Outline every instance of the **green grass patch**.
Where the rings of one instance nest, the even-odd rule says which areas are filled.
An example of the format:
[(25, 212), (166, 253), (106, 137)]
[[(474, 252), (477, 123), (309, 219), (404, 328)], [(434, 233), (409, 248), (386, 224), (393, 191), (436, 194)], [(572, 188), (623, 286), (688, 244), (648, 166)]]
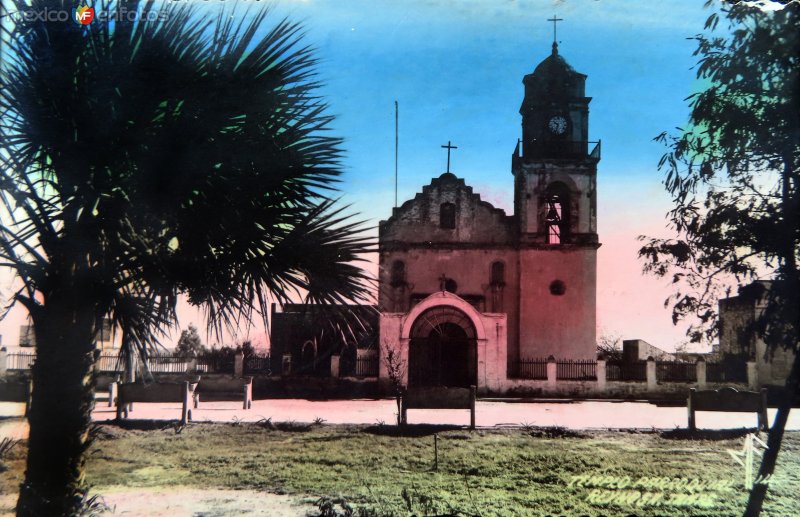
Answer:
[[(741, 450), (744, 433), (685, 433), (573, 432), (557, 428), (531, 428), (469, 431), (450, 427), (411, 426), (402, 431), (392, 426), (348, 426), (264, 423), (256, 424), (193, 424), (184, 428), (147, 425), (104, 426), (89, 455), (88, 480), (100, 494), (104, 487), (119, 485), (134, 487), (187, 486), (259, 490), (343, 499), (355, 507), (374, 511), (373, 515), (462, 515), (499, 516), (522, 515), (639, 515), (731, 516), (741, 514), (745, 504), (744, 471), (726, 450)], [(771, 482), (765, 515), (796, 515), (800, 504), (800, 432), (787, 432), (776, 475)], [(3, 485), (20, 481), (25, 444), (15, 448), (6, 459), (9, 470), (0, 474)], [(438, 469), (434, 455), (434, 441), (438, 447)]]

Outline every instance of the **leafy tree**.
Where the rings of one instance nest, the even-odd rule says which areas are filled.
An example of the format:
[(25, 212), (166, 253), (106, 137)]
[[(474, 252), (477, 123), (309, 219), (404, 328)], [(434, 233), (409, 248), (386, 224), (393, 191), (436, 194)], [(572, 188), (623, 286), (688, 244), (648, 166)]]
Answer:
[[(800, 193), (799, 184), (800, 141), (799, 100), (800, 43), (798, 27), (800, 3), (784, 1), (781, 9), (770, 12), (743, 3), (725, 4), (711, 15), (704, 26), (709, 35), (697, 35), (698, 76), (708, 87), (690, 97), (691, 109), (690, 125), (677, 136), (662, 135), (658, 138), (670, 147), (658, 166), (666, 172), (665, 184), (676, 206), (667, 215), (678, 235), (676, 239), (647, 239), (639, 254), (646, 259), (645, 271), (672, 278), (679, 290), (671, 299), (675, 322), (693, 314), (700, 317), (689, 333), (694, 340), (715, 335), (716, 301), (730, 286), (765, 277), (774, 280), (766, 296), (767, 305), (756, 329), (773, 351), (778, 346), (795, 351), (795, 357), (768, 439), (769, 448), (764, 455), (758, 475), (766, 479), (774, 470), (788, 414), (797, 395), (800, 360), (798, 349), (800, 278), (797, 267), (800, 256)], [(745, 515), (758, 515), (766, 495), (767, 484), (754, 485)], [(715, 33), (721, 20), (727, 20), (728, 29), (721, 35)]]
[[(326, 133), (331, 119), (316, 92), (313, 50), (301, 43), (300, 26), (284, 20), (269, 28), (265, 10), (201, 12), (194, 2), (95, 2), (96, 11), (110, 14), (85, 25), (18, 15), (3, 24), (0, 142), (0, 264), (15, 271), (22, 287), (13, 298), (30, 313), (37, 340), (37, 361), (32, 369), (33, 387), (27, 467), (17, 506), (18, 516), (77, 515), (85, 492), (84, 467), (93, 399), (91, 371), (95, 336), (104, 317), (110, 317), (124, 334), (123, 346), (144, 353), (175, 323), (175, 307), (180, 294), (206, 309), (213, 330), (268, 314), (270, 300), (284, 301), (301, 292), (309, 302), (339, 304), (364, 302), (371, 290), (370, 277), (357, 265), (372, 245), (360, 226), (328, 198), (340, 173), (340, 140)], [(71, 10), (73, 3), (41, 0), (15, 0), (7, 11)], [(142, 13), (137, 21), (122, 11)]]
[(622, 360), (622, 339), (620, 334), (604, 332), (597, 338), (597, 351), (598, 355), (602, 355), (606, 360)]
[(207, 350), (205, 346), (202, 342), (199, 335), (198, 330), (193, 324), (189, 324), (188, 328), (182, 331), (175, 350), (178, 355), (185, 356), (190, 356), (199, 354), (204, 352)]

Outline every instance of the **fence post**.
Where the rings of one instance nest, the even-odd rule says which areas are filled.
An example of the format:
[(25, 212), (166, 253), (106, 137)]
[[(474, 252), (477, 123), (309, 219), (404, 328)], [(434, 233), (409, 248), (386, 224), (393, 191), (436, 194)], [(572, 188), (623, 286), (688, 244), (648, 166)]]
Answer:
[(606, 360), (602, 357), (597, 359), (596, 372), (597, 383), (597, 387), (598, 391), (604, 391), (606, 387)]
[(703, 389), (706, 387), (707, 378), (706, 365), (705, 359), (702, 357), (698, 357), (696, 364), (696, 373), (698, 388)]
[(747, 361), (747, 375), (748, 385), (750, 389), (757, 389), (759, 384), (758, 375), (757, 363), (754, 361)]
[(244, 356), (242, 352), (240, 352), (235, 355), (234, 362), (234, 377), (243, 377)]
[(557, 381), (557, 365), (554, 356), (550, 355), (548, 358), (547, 367), (547, 384), (549, 388), (555, 388)]
[(340, 374), (340, 355), (331, 355), (330, 375), (334, 378), (338, 378)]
[(197, 354), (193, 352), (188, 362), (187, 369), (187, 373), (194, 373), (197, 371), (197, 367), (198, 361)]
[(0, 377), (5, 376), (7, 369), (7, 359), (8, 355), (7, 350), (4, 346), (0, 350)]
[(648, 391), (654, 391), (657, 389), (656, 366), (656, 362), (652, 356), (649, 356), (647, 360), (646, 366), (647, 388)]

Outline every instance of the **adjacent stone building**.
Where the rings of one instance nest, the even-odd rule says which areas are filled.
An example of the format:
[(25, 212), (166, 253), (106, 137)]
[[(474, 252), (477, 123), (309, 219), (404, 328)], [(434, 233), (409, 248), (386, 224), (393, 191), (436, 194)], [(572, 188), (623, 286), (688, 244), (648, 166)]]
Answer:
[(740, 288), (737, 295), (719, 301), (719, 327), (720, 353), (723, 359), (755, 362), (757, 377), (759, 386), (772, 385), (784, 385), (795, 357), (793, 351), (780, 348), (768, 352), (767, 346), (757, 329), (757, 323), (763, 314), (767, 303), (772, 281), (757, 281)]
[[(514, 196), (514, 214), (510, 215), (486, 202), (463, 180), (448, 170), (422, 188), (421, 192), (392, 211), (390, 219), (380, 222), (379, 237), (380, 285), (380, 341), (383, 352), (394, 348), (407, 367), (405, 376), (409, 386), (478, 386), (481, 391), (501, 391), (521, 358), (594, 359), (596, 354), (596, 280), (598, 239), (597, 232), (597, 164), (600, 158), (600, 142), (589, 142), (588, 107), (591, 98), (585, 95), (586, 75), (576, 72), (559, 54), (555, 42), (551, 54), (523, 79), (525, 90), (521, 107), (522, 137), (516, 144), (511, 161)], [(389, 374), (385, 364), (381, 364), (381, 378)]]

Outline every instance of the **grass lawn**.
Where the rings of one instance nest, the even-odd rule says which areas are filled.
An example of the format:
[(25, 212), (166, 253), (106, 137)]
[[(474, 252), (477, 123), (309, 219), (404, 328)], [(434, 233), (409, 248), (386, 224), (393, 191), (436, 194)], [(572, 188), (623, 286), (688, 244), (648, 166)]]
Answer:
[[(180, 429), (160, 423), (131, 422), (124, 427), (103, 426), (90, 452), (87, 475), (96, 492), (112, 486), (147, 487), (179, 486), (184, 487), (250, 489), (284, 493), (345, 498), (352, 506), (373, 511), (369, 515), (434, 515), (445, 514), (490, 516), (541, 515), (658, 515), (723, 516), (740, 515), (745, 503), (744, 471), (726, 450), (741, 450), (745, 432), (686, 433), (596, 432), (575, 433), (558, 429), (531, 429), (469, 430), (411, 426), (401, 436), (395, 426), (349, 426), (290, 424), (196, 424)], [(769, 516), (799, 516), (800, 512), (800, 432), (787, 433), (764, 513)], [(22, 476), (25, 449), (22, 443), (4, 461), (10, 469), (0, 474), (0, 487), (17, 487)], [(435, 440), (438, 446), (438, 468), (434, 468)]]

